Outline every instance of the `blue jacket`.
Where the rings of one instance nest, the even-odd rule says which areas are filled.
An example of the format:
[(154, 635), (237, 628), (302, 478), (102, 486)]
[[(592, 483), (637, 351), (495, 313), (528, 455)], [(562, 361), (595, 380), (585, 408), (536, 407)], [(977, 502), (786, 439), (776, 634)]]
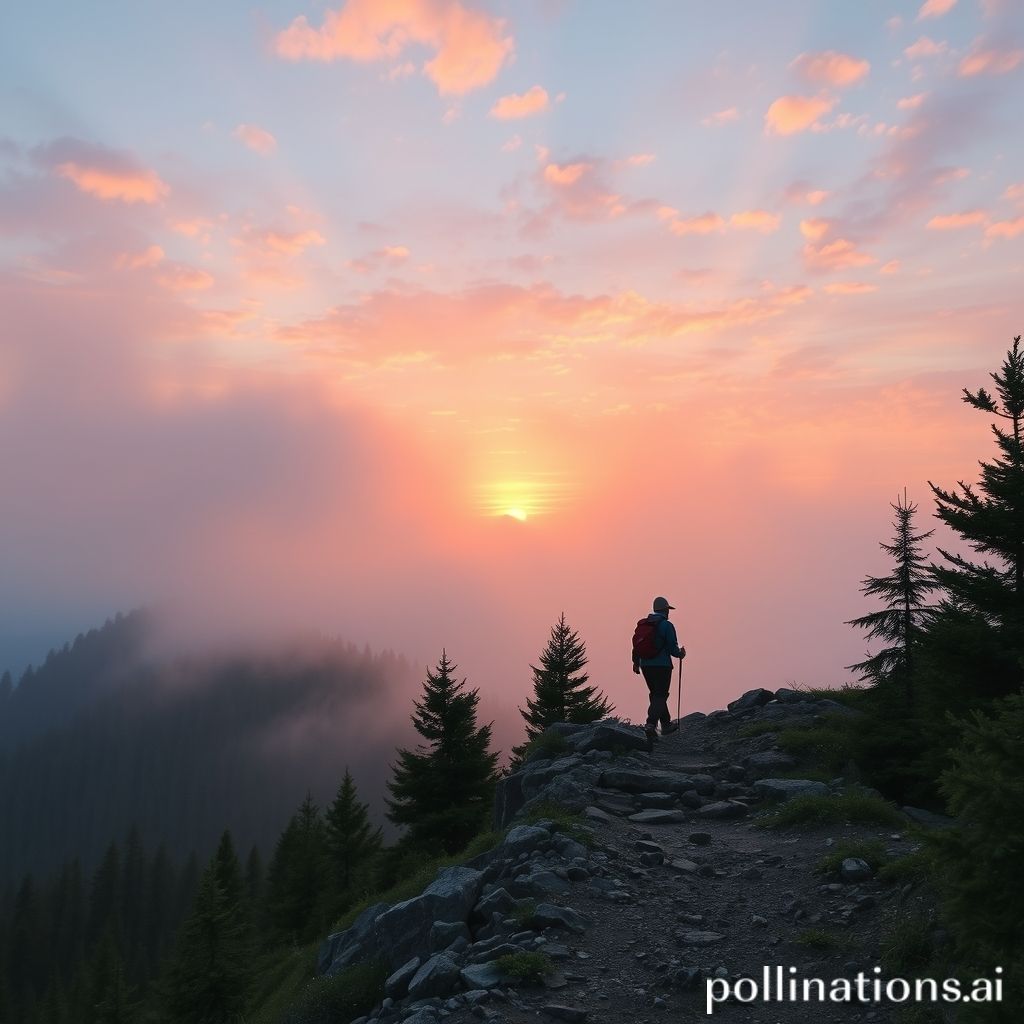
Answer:
[(640, 659), (633, 655), (633, 664), (640, 667), (653, 666), (672, 667), (671, 657), (685, 658), (685, 650), (679, 646), (674, 624), (662, 613), (653, 612), (648, 615), (648, 621), (658, 621), (657, 635), (661, 646), (660, 652), (654, 658)]

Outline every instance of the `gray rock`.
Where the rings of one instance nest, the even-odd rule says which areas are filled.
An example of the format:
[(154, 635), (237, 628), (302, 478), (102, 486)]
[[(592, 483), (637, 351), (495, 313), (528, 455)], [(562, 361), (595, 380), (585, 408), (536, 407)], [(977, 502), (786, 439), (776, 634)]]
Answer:
[(843, 880), (849, 883), (856, 883), (870, 880), (873, 876), (873, 872), (869, 864), (861, 858), (847, 858), (843, 860), (840, 870), (840, 873)]
[(509, 830), (502, 844), (502, 855), (513, 859), (524, 853), (531, 853), (539, 847), (550, 841), (551, 835), (548, 830), (531, 825), (519, 825)]
[(709, 796), (714, 793), (716, 785), (716, 780), (709, 774), (698, 773), (691, 776), (691, 781), (698, 794), (705, 796)]
[(464, 922), (435, 922), (431, 927), (428, 939), (429, 948), (431, 952), (446, 950), (460, 939), (464, 939), (467, 945), (470, 939), (469, 929)]
[(665, 862), (665, 854), (662, 852), (645, 852), (640, 854), (639, 860), (642, 866), (649, 867), (662, 866)]
[(623, 750), (647, 750), (646, 736), (641, 728), (627, 725), (613, 721), (602, 721), (572, 735), (569, 739), (570, 746), (578, 753), (585, 753), (592, 750), (608, 751)]
[(648, 809), (629, 815), (629, 820), (641, 824), (676, 824), (686, 822), (686, 816), (681, 810), (668, 810)]
[(704, 712), (694, 711), (684, 716), (678, 720), (681, 726), (695, 722), (703, 721), (707, 716)]
[(956, 823), (955, 819), (950, 817), (923, 809), (910, 806), (902, 806), (901, 811), (917, 823), (930, 828), (946, 828), (953, 827)]
[(549, 1004), (541, 1007), (540, 1012), (546, 1015), (559, 1020), (570, 1022), (570, 1024), (581, 1024), (586, 1021), (588, 1015), (586, 1010), (567, 1006), (559, 1004)]
[(597, 806), (589, 805), (584, 810), (584, 816), (588, 819), (603, 824), (610, 824), (613, 819), (611, 815)]
[(638, 770), (624, 768), (607, 770), (601, 774), (600, 781), (602, 786), (613, 789), (637, 794), (654, 791), (674, 793), (681, 793), (695, 788), (690, 776), (674, 772), (650, 770)]
[(804, 795), (825, 796), (829, 795), (830, 791), (827, 785), (819, 781), (801, 779), (779, 778), (770, 778), (760, 780), (754, 783), (754, 791), (763, 799), (787, 801)]
[(428, 1006), (419, 1009), (415, 1011), (410, 1015), (404, 1018), (403, 1024), (437, 1024), (439, 1017), (436, 1009)]
[(698, 866), (695, 862), (682, 858), (677, 858), (670, 861), (668, 865), (669, 869), (674, 872), (680, 874), (695, 874), (698, 870)]
[(774, 699), (774, 692), (761, 688), (756, 688), (745, 692), (740, 698), (728, 703), (727, 707), (729, 712), (733, 714), (738, 714), (758, 708)]
[(779, 688), (773, 693), (776, 700), (782, 703), (789, 704), (800, 702), (806, 700), (806, 694), (800, 691), (789, 688)]
[(556, 834), (553, 838), (552, 843), (557, 853), (565, 860), (572, 861), (580, 858), (585, 859), (587, 855), (587, 849), (580, 843), (568, 836), (563, 834)]
[(780, 751), (769, 750), (754, 753), (746, 757), (743, 762), (746, 768), (756, 773), (765, 770), (788, 769), (796, 766), (796, 761), (793, 757)]
[(375, 921), (390, 905), (380, 903), (371, 906), (361, 913), (348, 929), (328, 936), (319, 948), (317, 970), (318, 974), (334, 974), (362, 958), (366, 946), (371, 937)]
[(385, 980), (384, 991), (386, 996), (395, 999), (401, 999), (406, 996), (409, 983), (421, 965), (421, 958), (417, 956), (413, 958), (400, 967)]
[(676, 805), (676, 797), (668, 793), (663, 793), (653, 792), (651, 793), (642, 793), (638, 795), (637, 799), (641, 807), (645, 809), (673, 809)]
[(508, 914), (515, 907), (515, 899), (505, 888), (501, 887), (494, 890), (479, 900), (473, 911), (473, 916), (483, 920), (489, 920), (492, 913)]
[(408, 983), (408, 997), (413, 1000), (428, 998), (432, 996), (446, 996), (453, 990), (460, 976), (460, 971), (456, 962), (445, 953), (438, 953), (425, 962), (416, 972)]
[(697, 812), (699, 817), (707, 819), (731, 819), (745, 816), (748, 810), (747, 805), (730, 800), (712, 803), (700, 808)]
[(635, 842), (634, 846), (637, 851), (643, 853), (665, 853), (664, 847), (660, 844), (648, 839), (640, 839)]
[(569, 891), (570, 887), (569, 883), (550, 870), (536, 870), (524, 876), (519, 876), (508, 883), (508, 887), (512, 894), (520, 898), (531, 897), (542, 897), (555, 895)]
[(527, 813), (530, 809), (546, 803), (553, 802), (573, 812), (580, 812), (587, 806), (593, 803), (593, 784), (600, 775), (601, 769), (600, 765), (587, 765), (579, 768), (567, 774), (558, 776), (526, 800), (520, 809), (520, 813)]
[(550, 927), (567, 929), (577, 933), (583, 933), (590, 922), (585, 916), (568, 907), (561, 907), (551, 904), (539, 904), (535, 909), (528, 922), (530, 926), (538, 930)]

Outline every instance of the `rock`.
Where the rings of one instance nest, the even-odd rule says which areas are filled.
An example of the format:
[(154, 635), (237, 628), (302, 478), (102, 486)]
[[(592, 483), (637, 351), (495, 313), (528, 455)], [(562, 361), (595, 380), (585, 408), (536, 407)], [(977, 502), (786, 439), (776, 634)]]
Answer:
[(681, 726), (695, 722), (701, 721), (707, 717), (707, 716), (704, 712), (694, 711), (682, 717), (678, 720), (680, 725)]
[(583, 933), (590, 922), (586, 917), (569, 907), (561, 907), (550, 904), (539, 904), (535, 909), (528, 922), (531, 927), (538, 930), (550, 927), (567, 929), (577, 933)]
[(705, 796), (709, 796), (714, 793), (716, 785), (716, 781), (711, 775), (700, 773), (691, 775), (691, 781), (698, 794)]
[(796, 766), (796, 759), (780, 751), (769, 750), (755, 753), (748, 756), (742, 761), (747, 769), (756, 773), (765, 770), (788, 769)]
[(572, 865), (567, 870), (567, 874), (568, 880), (574, 882), (587, 881), (591, 876), (590, 871), (585, 867), (577, 865)]
[(680, 810), (668, 810), (648, 809), (629, 815), (629, 820), (641, 824), (673, 824), (682, 823), (687, 820), (686, 815)]
[(702, 797), (694, 790), (683, 793), (679, 798), (680, 803), (685, 807), (691, 809), (696, 809), (703, 805), (704, 801)]
[(662, 866), (665, 862), (665, 854), (662, 852), (646, 852), (640, 854), (640, 863), (642, 866), (649, 867)]
[(413, 1000), (428, 998), (432, 996), (446, 996), (453, 990), (460, 976), (459, 967), (451, 957), (444, 953), (438, 953), (425, 962), (416, 972), (408, 983), (408, 997)]
[(623, 768), (606, 770), (601, 775), (600, 782), (603, 787), (637, 794), (651, 791), (679, 793), (695, 788), (690, 777), (676, 772), (636, 770)]
[(570, 1024), (581, 1024), (587, 1020), (587, 1011), (585, 1010), (558, 1004), (549, 1004), (541, 1007), (540, 1012), (548, 1016), (564, 1021), (570, 1022)]
[(692, 844), (698, 846), (704, 846), (708, 845), (712, 842), (712, 838), (711, 834), (704, 832), (696, 832), (690, 834), (688, 837), (688, 841)]
[(662, 845), (647, 839), (640, 839), (635, 842), (634, 846), (637, 851), (643, 853), (660, 853), (664, 854), (665, 850)]
[(556, 834), (553, 838), (552, 843), (557, 853), (564, 859), (568, 861), (573, 861), (587, 858), (587, 849), (581, 844), (567, 835), (561, 834)]
[(439, 1018), (436, 1010), (432, 1007), (423, 1007), (404, 1018), (403, 1024), (437, 1024)]
[(362, 912), (348, 929), (328, 936), (318, 949), (317, 974), (334, 974), (362, 958), (366, 946), (371, 939), (374, 923), (381, 914), (389, 908), (388, 904), (381, 903), (373, 905)]
[(571, 773), (560, 776), (548, 783), (535, 795), (526, 800), (520, 810), (521, 814), (536, 806), (551, 802), (556, 803), (573, 812), (580, 812), (587, 806), (593, 803), (592, 785), (597, 779), (601, 770), (599, 766), (584, 766)]
[(744, 804), (729, 800), (712, 803), (700, 808), (697, 812), (699, 817), (710, 819), (730, 819), (744, 816), (749, 808)]
[(463, 922), (439, 922), (434, 923), (431, 927), (428, 940), (429, 948), (431, 952), (446, 950), (461, 938), (465, 940), (467, 945), (471, 937), (467, 925)]
[(917, 823), (932, 828), (946, 828), (953, 827), (956, 823), (955, 819), (950, 817), (920, 808), (909, 806), (902, 806), (901, 811)]
[(849, 883), (857, 883), (870, 880), (873, 876), (873, 872), (869, 864), (861, 858), (847, 858), (843, 860), (840, 870), (840, 873), (843, 880)]
[(761, 688), (757, 688), (747, 691), (735, 700), (727, 704), (728, 711), (733, 714), (740, 714), (758, 708), (774, 699), (774, 692)]
[(764, 917), (756, 914), (751, 916), (750, 922), (752, 927), (765, 928), (768, 926), (768, 920)]
[(407, 993), (409, 983), (421, 965), (421, 958), (417, 956), (408, 961), (400, 967), (385, 980), (384, 991), (387, 997), (398, 999), (404, 998)]
[(826, 713), (843, 715), (849, 717), (863, 717), (865, 713), (840, 702), (825, 698), (827, 699), (821, 699), (816, 702), (816, 707), (818, 711)]
[(687, 945), (701, 946), (710, 945), (723, 940), (725, 936), (719, 933), (710, 931), (685, 931), (677, 934), (677, 939), (680, 944)]
[(676, 805), (676, 797), (668, 793), (663, 793), (653, 792), (651, 793), (642, 793), (638, 795), (637, 799), (643, 809), (673, 809)]
[(531, 825), (520, 825), (510, 829), (501, 845), (503, 856), (514, 859), (523, 853), (531, 853), (542, 845), (550, 841), (552, 835), (548, 830)]
[(800, 691), (789, 688), (779, 688), (774, 693), (774, 698), (782, 703), (790, 704), (799, 702), (806, 699), (806, 695)]
[(490, 990), (507, 984), (508, 979), (493, 961), (479, 964), (471, 964), (461, 970), (460, 977), (463, 984), (468, 988), (478, 990)]
[(804, 795), (828, 796), (830, 792), (827, 785), (819, 781), (801, 779), (779, 778), (760, 779), (754, 783), (754, 791), (763, 799), (787, 801)]
[(610, 824), (613, 819), (610, 814), (596, 806), (590, 805), (584, 809), (584, 816), (588, 819), (603, 824)]
[(613, 721), (602, 721), (570, 736), (568, 742), (577, 753), (585, 753), (592, 750), (607, 751), (612, 752), (618, 750), (647, 750), (647, 743), (644, 731), (640, 728)]
[(494, 890), (479, 900), (473, 911), (473, 916), (485, 921), (490, 919), (492, 913), (496, 912), (505, 915), (511, 912), (515, 905), (515, 898), (503, 887)]
[(695, 862), (686, 859), (678, 858), (670, 861), (668, 865), (669, 869), (674, 872), (680, 874), (693, 874), (697, 872), (699, 867)]
[(514, 896), (521, 898), (530, 897), (543, 897), (568, 892), (571, 885), (551, 870), (536, 870), (526, 875), (517, 877), (508, 883), (508, 887)]
[(742, 870), (739, 875), (740, 879), (748, 881), (758, 881), (762, 879), (762, 872), (757, 867), (751, 866)]

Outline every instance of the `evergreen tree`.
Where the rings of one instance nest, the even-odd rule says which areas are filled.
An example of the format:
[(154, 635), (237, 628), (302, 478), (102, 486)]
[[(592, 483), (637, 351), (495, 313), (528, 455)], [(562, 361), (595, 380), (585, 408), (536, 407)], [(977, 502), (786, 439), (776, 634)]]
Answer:
[(255, 844), (251, 847), (246, 863), (245, 874), (245, 885), (246, 897), (250, 908), (250, 912), (255, 922), (257, 909), (260, 905), (263, 893), (264, 875), (263, 861), (258, 848)]
[(234, 1024), (242, 1021), (248, 998), (249, 972), (244, 932), (228, 905), (218, 878), (218, 866), (216, 858), (202, 875), (192, 912), (182, 930), (169, 970), (166, 998), (176, 1024)]
[(119, 951), (112, 923), (104, 933), (93, 960), (90, 982), (90, 1005), (82, 1024), (135, 1024), (137, 1015), (132, 1003), (132, 993), (129, 987), (124, 963)]
[(367, 805), (358, 801), (356, 787), (347, 766), (334, 801), (326, 813), (326, 838), (330, 862), (339, 898), (349, 893), (359, 869), (381, 848), (382, 838), (380, 828), (374, 828), (369, 819)]
[(937, 503), (937, 517), (953, 529), (979, 554), (993, 556), (998, 564), (976, 563), (968, 558), (939, 549), (947, 564), (933, 567), (938, 582), (944, 587), (953, 606), (979, 615), (993, 630), (993, 643), (1003, 647), (1009, 663), (1004, 693), (1019, 688), (1024, 672), (1024, 556), (1024, 355), (1017, 335), (999, 371), (989, 374), (995, 384), (996, 397), (981, 387), (975, 394), (965, 388), (962, 400), (974, 408), (1003, 420), (1005, 425), (991, 424), (999, 453), (993, 461), (980, 461), (980, 480), (976, 486), (959, 481), (957, 490), (948, 491), (930, 483)]
[(891, 505), (896, 514), (893, 524), (895, 531), (892, 544), (880, 543), (881, 548), (894, 559), (893, 569), (887, 577), (865, 577), (861, 591), (867, 595), (882, 597), (886, 608), (851, 620), (847, 624), (866, 630), (869, 638), (886, 640), (888, 645), (862, 662), (846, 667), (861, 674), (861, 680), (880, 685), (892, 680), (899, 684), (909, 710), (913, 709), (914, 699), (913, 681), (917, 648), (921, 626), (928, 609), (924, 599), (935, 584), (921, 553), (920, 542), (931, 536), (934, 531), (916, 533), (913, 528), (913, 519), (918, 505), (907, 501), (905, 491), (902, 499)]
[(388, 817), (393, 823), (409, 827), (404, 843), (420, 849), (458, 852), (479, 831), (491, 809), (495, 785), (498, 754), (490, 751), (491, 725), (477, 726), (478, 689), (465, 690), (465, 680), (458, 682), (453, 677), (455, 666), (443, 651), (435, 672), (428, 671), (421, 700), (414, 703), (413, 727), (428, 743), (413, 750), (400, 749), (389, 786)]
[(270, 919), (276, 929), (296, 941), (302, 941), (318, 931), (324, 923), (325, 908), (322, 900), (327, 861), (326, 836), (323, 818), (308, 793), (297, 814), (293, 816), (278, 841), (267, 875), (267, 900)]
[(122, 911), (121, 888), (121, 862), (117, 844), (112, 842), (108, 847), (103, 859), (93, 876), (87, 927), (87, 945), (95, 947), (108, 927), (113, 927), (115, 935), (119, 936)]
[(13, 692), (13, 681), (9, 671), (4, 671), (0, 678), (0, 707), (2, 707), (7, 699), (10, 698)]
[[(583, 671), (588, 661), (584, 644), (577, 632), (569, 628), (563, 612), (551, 631), (548, 641), (540, 656), (540, 667), (532, 666), (534, 697), (527, 699), (527, 708), (519, 710), (526, 723), (528, 741), (536, 738), (553, 722), (591, 723), (608, 716), (615, 709), (594, 686), (587, 686), (589, 675)], [(525, 746), (513, 750), (520, 757)]]

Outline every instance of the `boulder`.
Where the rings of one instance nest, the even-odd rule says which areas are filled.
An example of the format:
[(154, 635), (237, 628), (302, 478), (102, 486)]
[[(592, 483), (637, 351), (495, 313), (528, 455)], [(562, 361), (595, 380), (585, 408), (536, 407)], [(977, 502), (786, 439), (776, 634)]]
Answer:
[(518, 898), (535, 897), (547, 897), (570, 891), (571, 886), (568, 881), (561, 878), (551, 870), (541, 869), (517, 877), (507, 884), (512, 894)]
[(602, 721), (572, 735), (569, 739), (570, 747), (580, 754), (593, 750), (613, 752), (617, 750), (647, 750), (647, 740), (644, 732), (641, 728), (614, 721)]
[(460, 975), (461, 981), (469, 990), (491, 990), (505, 985), (508, 979), (493, 961), (479, 964), (471, 964), (461, 970)]
[(788, 801), (797, 797), (809, 795), (820, 796), (828, 796), (830, 791), (827, 785), (819, 781), (801, 779), (779, 778), (769, 778), (760, 780), (754, 783), (754, 789), (758, 796), (770, 800)]
[(428, 944), (431, 952), (446, 950), (461, 938), (468, 944), (471, 938), (469, 929), (464, 922), (442, 922), (438, 921), (432, 925), (428, 938)]
[(676, 797), (668, 793), (663, 793), (654, 792), (650, 793), (640, 793), (637, 799), (642, 809), (647, 809), (651, 808), (662, 809), (674, 809), (676, 806)]
[(630, 793), (641, 793), (655, 791), (673, 793), (680, 793), (696, 788), (690, 776), (670, 771), (653, 771), (622, 768), (605, 770), (600, 777), (600, 784), (604, 787)]
[(748, 810), (746, 805), (732, 800), (715, 802), (701, 807), (697, 812), (699, 817), (707, 819), (730, 819), (744, 816)]
[(389, 908), (388, 904), (380, 903), (371, 906), (362, 912), (348, 929), (328, 936), (321, 945), (318, 952), (317, 974), (334, 974), (350, 964), (362, 959), (365, 947), (371, 939), (374, 923), (379, 916)]
[(849, 883), (857, 883), (870, 880), (873, 876), (873, 872), (869, 864), (861, 858), (847, 858), (842, 861), (840, 872), (842, 879)]
[(610, 824), (613, 819), (611, 815), (597, 806), (589, 805), (584, 810), (584, 816), (590, 820), (602, 824)]
[(418, 956), (411, 959), (401, 966), (386, 979), (384, 985), (385, 996), (395, 999), (402, 999), (407, 995), (409, 983), (420, 967), (422, 962)]
[(451, 957), (444, 953), (438, 953), (425, 962), (416, 972), (408, 983), (408, 997), (412, 1000), (446, 996), (455, 988), (460, 976), (459, 967)]
[(497, 888), (479, 900), (473, 911), (473, 917), (482, 920), (490, 920), (492, 914), (496, 912), (503, 915), (508, 914), (515, 907), (515, 900), (505, 888)]
[(743, 759), (744, 766), (753, 773), (768, 771), (789, 769), (795, 767), (797, 762), (793, 757), (780, 751), (770, 750), (754, 753)]
[(569, 907), (561, 907), (551, 904), (539, 904), (535, 909), (528, 922), (531, 927), (538, 930), (550, 927), (567, 929), (574, 932), (583, 933), (590, 922), (586, 917)]
[(678, 810), (648, 809), (629, 815), (629, 820), (641, 824), (651, 825), (666, 824), (677, 824), (685, 822), (687, 818), (683, 812)]
[(790, 704), (799, 702), (806, 699), (806, 694), (800, 691), (786, 687), (777, 689), (774, 693), (774, 698), (780, 702)]
[(768, 703), (776, 697), (773, 692), (763, 688), (757, 688), (747, 691), (735, 700), (728, 703), (727, 708), (731, 714), (741, 714), (758, 708)]
[(684, 725), (703, 720), (708, 716), (704, 712), (694, 711), (682, 717), (678, 720), (681, 727)]

